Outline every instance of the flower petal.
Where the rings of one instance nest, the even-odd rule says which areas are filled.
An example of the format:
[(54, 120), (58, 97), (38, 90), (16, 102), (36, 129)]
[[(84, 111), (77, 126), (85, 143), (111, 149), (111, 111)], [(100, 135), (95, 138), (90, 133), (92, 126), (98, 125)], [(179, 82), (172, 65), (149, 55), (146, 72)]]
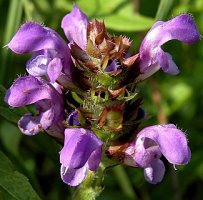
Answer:
[(50, 99), (50, 91), (51, 91), (49, 87), (46, 87), (46, 84), (40, 79), (30, 76), (25, 76), (27, 77), (21, 77), (16, 80), (13, 84), (7, 91), (5, 98), (5, 100), (10, 106), (14, 107), (18, 107), (28, 105), (36, 102), (43, 99)]
[(146, 167), (150, 166), (151, 163), (155, 160), (160, 158), (161, 156), (161, 152), (158, 145), (152, 140), (149, 138), (145, 137), (141, 137), (137, 139), (135, 148), (135, 152), (134, 159), (138, 167), (146, 168)]
[(170, 163), (179, 165), (188, 163), (190, 161), (191, 155), (189, 147), (188, 147), (186, 135), (180, 130), (176, 128), (176, 126), (172, 124), (168, 124), (170, 125), (159, 125), (147, 127), (140, 131), (136, 138), (138, 138), (135, 145), (137, 147), (139, 144), (140, 140), (142, 140), (145, 138), (149, 138), (155, 142), (158, 145), (161, 152), (166, 158)]
[(77, 169), (68, 169), (62, 165), (61, 166), (61, 177), (64, 183), (65, 183), (71, 186), (76, 186), (80, 184), (86, 177), (88, 172), (88, 169), (86, 165), (84, 167)]
[(71, 168), (77, 169), (83, 167), (93, 152), (98, 149), (101, 149), (102, 142), (90, 131), (83, 128), (71, 128), (69, 129), (65, 129), (65, 141), (64, 146), (62, 149), (60, 153), (60, 161), (63, 166), (67, 167), (73, 169)]
[(56, 79), (60, 76), (63, 66), (62, 65), (61, 59), (57, 58), (55, 58), (48, 64), (47, 73), (52, 84), (53, 83), (57, 80)]
[(45, 55), (35, 55), (27, 62), (26, 67), (26, 69), (29, 74), (33, 76), (43, 76), (47, 74), (47, 66), (49, 61), (49, 57), (48, 59)]
[(168, 62), (168, 66), (165, 68), (163, 65), (163, 71), (172, 75), (176, 75), (180, 72), (177, 66), (174, 62), (171, 55), (169, 53), (165, 53), (167, 56)]
[(161, 48), (157, 48), (157, 63), (162, 67), (163, 71), (172, 75), (176, 75), (180, 72), (177, 66), (172, 59), (172, 57), (169, 53), (165, 53)]
[(39, 133), (42, 127), (40, 123), (40, 118), (37, 116), (33, 116), (30, 114), (25, 114), (18, 122), (18, 126), (22, 133), (25, 133), (23, 134), (31, 136), (36, 134)]
[(63, 18), (62, 21), (61, 26), (66, 36), (70, 42), (74, 41), (81, 49), (85, 50), (87, 41), (87, 36), (86, 36), (88, 20), (86, 15), (75, 5), (72, 11)]
[(79, 121), (78, 111), (76, 110), (74, 110), (74, 111), (70, 113), (67, 119), (68, 124), (72, 126), (78, 126), (80, 124)]
[[(35, 134), (39, 132), (41, 128), (45, 130), (48, 130), (48, 134), (58, 138), (63, 138), (64, 129), (62, 125), (62, 121), (64, 120), (64, 109), (63, 104), (64, 106), (62, 95), (57, 92), (52, 85), (42, 79), (31, 76), (21, 77), (17, 79), (14, 83), (8, 90), (5, 97), (5, 101), (12, 107), (18, 107), (27, 105), (35, 103), (36, 108), (39, 114), (35, 116), (28, 114), (21, 118), (19, 122), (19, 128), (24, 134), (31, 135)], [(57, 130), (59, 132), (53, 132), (53, 130)]]
[(23, 54), (27, 53), (34, 52), (45, 49), (55, 49), (60, 52), (62, 53), (63, 51), (66, 52), (69, 50), (68, 47), (62, 38), (53, 30), (49, 28), (45, 27), (40, 24), (33, 22), (28, 22), (24, 24), (23, 24), (14, 36), (7, 46), (13, 51), (16, 53)]
[(88, 168), (92, 171), (96, 171), (96, 170), (98, 167), (100, 163), (102, 154), (102, 149), (100, 148), (96, 150), (91, 154), (91, 155), (88, 160)]
[(162, 161), (158, 159), (152, 162), (150, 166), (144, 169), (144, 176), (147, 181), (152, 184), (156, 184), (162, 181), (163, 178), (165, 173), (165, 167)]

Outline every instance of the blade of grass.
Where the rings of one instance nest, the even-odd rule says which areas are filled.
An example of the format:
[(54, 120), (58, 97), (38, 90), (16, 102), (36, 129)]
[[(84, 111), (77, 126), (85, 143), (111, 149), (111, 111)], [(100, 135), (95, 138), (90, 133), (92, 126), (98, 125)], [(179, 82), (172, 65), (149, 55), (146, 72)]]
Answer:
[[(12, 0), (11, 0), (9, 5), (9, 9), (8, 11), (6, 25), (3, 40), (3, 45), (6, 45), (9, 41), (16, 30), (19, 26), (20, 24), (22, 13), (22, 5), (20, 1)], [(6, 75), (6, 68), (8, 68), (8, 63), (9, 57), (8, 53), (9, 53), (7, 49), (3, 49), (1, 55), (2, 58), (1, 59), (0, 78), (0, 82), (2, 85), (5, 81), (7, 76)]]
[(174, 0), (160, 0), (159, 6), (157, 11), (155, 19), (156, 21), (158, 20), (162, 20), (166, 19), (167, 16), (174, 2)]
[(26, 0), (21, 0), (22, 4), (24, 9), (25, 15), (26, 20), (32, 20), (33, 10), (34, 12), (34, 6), (32, 1)]
[(119, 165), (115, 167), (114, 166), (113, 171), (124, 194), (128, 197), (134, 200), (138, 200), (138, 198), (134, 190), (126, 173), (124, 169), (121, 165)]

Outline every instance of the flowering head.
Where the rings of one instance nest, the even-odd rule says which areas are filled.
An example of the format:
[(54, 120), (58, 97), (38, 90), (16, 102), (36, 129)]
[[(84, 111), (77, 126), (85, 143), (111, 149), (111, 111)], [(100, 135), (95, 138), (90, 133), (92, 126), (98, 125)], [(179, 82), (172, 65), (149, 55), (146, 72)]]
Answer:
[[(37, 112), (35, 116), (29, 113), (23, 116), (18, 123), (20, 130), (27, 135), (34, 135), (43, 130), (64, 144), (60, 152), (61, 176), (64, 183), (73, 186), (79, 185), (88, 175), (88, 171), (96, 171), (100, 163), (113, 160), (115, 164), (123, 163), (135, 167), (144, 168), (145, 177), (147, 181), (154, 184), (161, 181), (165, 172), (164, 164), (160, 159), (162, 155), (172, 164), (179, 165), (188, 163), (190, 159), (190, 152), (185, 134), (173, 125), (163, 125), (151, 126), (138, 131), (142, 120), (146, 119), (146, 114), (142, 107), (142, 100), (137, 87), (138, 83), (151, 75), (161, 67), (165, 72), (176, 75), (179, 71), (169, 54), (164, 52), (160, 47), (168, 41), (175, 39), (190, 44), (199, 40), (200, 36), (192, 17), (186, 14), (178, 16), (166, 22), (156, 22), (144, 39), (138, 54), (131, 54), (129, 50), (133, 41), (124, 36), (113, 36), (109, 34), (103, 21), (94, 20), (89, 22), (87, 16), (75, 5), (73, 10), (63, 18), (61, 25), (68, 40), (66, 43), (54, 30), (33, 22), (28, 22), (22, 25), (7, 46), (13, 51), (20, 54), (33, 53), (32, 57), (27, 63), (26, 68), (29, 75), (18, 78), (6, 93), (5, 100), (10, 106), (17, 107), (35, 104)], [(106, 166), (113, 166), (107, 162)]]

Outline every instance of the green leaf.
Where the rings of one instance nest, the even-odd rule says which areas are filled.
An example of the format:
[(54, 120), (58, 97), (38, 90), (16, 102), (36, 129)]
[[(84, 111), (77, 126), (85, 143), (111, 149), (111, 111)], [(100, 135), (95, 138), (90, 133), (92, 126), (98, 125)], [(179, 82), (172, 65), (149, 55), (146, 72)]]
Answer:
[(105, 24), (107, 28), (112, 29), (118, 31), (143, 31), (148, 29), (152, 26), (153, 22), (153, 20), (151, 19), (138, 14), (134, 14), (130, 17), (121, 15), (122, 14), (116, 14), (118, 15), (107, 16), (109, 17), (104, 17), (105, 21)]
[(88, 14), (88, 16), (93, 18), (94, 17), (100, 15), (108, 15), (114, 13), (119, 10), (122, 9), (122, 6), (127, 5), (126, 0), (116, 0), (112, 1), (106, 0), (89, 0), (83, 1), (85, 0), (80, 0), (76, 2), (78, 3), (77, 4), (82, 11), (87, 14)]
[(92, 0), (88, 0), (86, 1), (78, 1), (77, 5), (78, 4), (81, 10), (82, 10), (86, 13), (88, 13), (91, 18), (95, 18), (103, 20), (104, 18), (106, 27), (117, 31), (141, 31), (149, 29), (152, 25), (154, 21), (152, 18), (146, 17), (134, 12), (133, 9), (133, 4), (131, 4), (127, 1), (121, 0), (110, 1), (106, 0), (100, 0), (93, 3), (92, 4)]
[(24, 114), (29, 112), (26, 107), (17, 108), (13, 109), (12, 107), (12, 109), (4, 102), (4, 98), (6, 91), (6, 90), (1, 84), (0, 87), (0, 115), (7, 119), (9, 121), (16, 123), (23, 114), (24, 116)]
[(152, 18), (146, 17), (138, 13), (133, 12), (133, 8), (132, 5), (128, 4), (117, 12), (113, 14), (101, 17), (104, 18), (105, 22), (105, 24), (107, 27), (108, 28), (119, 31), (141, 31), (145, 30), (150, 29), (154, 21)]
[(0, 199), (19, 200), (36, 200), (40, 199), (39, 197), (33, 189), (28, 180), (26, 177), (14, 169), (14, 168), (12, 164), (8, 158), (1, 152), (0, 153)]
[(7, 121), (2, 120), (0, 124), (0, 136), (1, 142), (7, 150), (13, 154), (13, 155), (20, 156), (19, 151), (20, 142), (23, 134), (21, 134), (19, 130), (16, 125), (16, 124), (11, 123)]

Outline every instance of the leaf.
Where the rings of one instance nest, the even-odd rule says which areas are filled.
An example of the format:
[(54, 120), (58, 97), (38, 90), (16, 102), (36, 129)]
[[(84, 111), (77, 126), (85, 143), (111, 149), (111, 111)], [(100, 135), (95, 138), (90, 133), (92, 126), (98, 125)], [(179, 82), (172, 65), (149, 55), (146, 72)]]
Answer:
[(118, 31), (143, 31), (148, 29), (152, 26), (153, 22), (153, 20), (151, 19), (138, 14), (134, 14), (130, 17), (128, 16), (124, 16), (120, 14), (116, 14), (118, 15), (107, 16), (109, 17), (104, 17), (105, 21), (105, 24), (107, 28), (112, 29)]
[(152, 18), (146, 17), (138, 13), (134, 13), (132, 5), (128, 4), (126, 6), (122, 7), (123, 8), (119, 10), (116, 13), (102, 17), (105, 19), (105, 23), (107, 27), (108, 28), (119, 31), (141, 31), (145, 30), (150, 29), (154, 21)]
[(0, 139), (3, 146), (10, 152), (14, 155), (16, 156), (20, 156), (19, 152), (19, 148), (21, 140), (23, 134), (21, 134), (16, 124), (11, 123), (7, 121), (2, 120), (0, 124)]
[(12, 164), (8, 158), (0, 151), (0, 199), (19, 200), (40, 200), (39, 196), (36, 193), (33, 189), (28, 180), (26, 177), (14, 169), (13, 165)]
[(88, 16), (92, 18), (99, 15), (108, 15), (114, 13), (118, 10), (122, 8), (122, 6), (127, 4), (129, 3), (125, 1), (127, 0), (116, 0), (112, 1), (106, 0), (90, 0), (82, 1), (84, 0), (80, 0), (76, 2), (79, 7), (83, 12), (88, 14)]
[(6, 90), (1, 84), (0, 86), (0, 115), (7, 119), (9, 121), (16, 123), (23, 114), (24, 116), (24, 114), (29, 112), (26, 107), (16, 108), (15, 109), (11, 108), (4, 102), (4, 98), (6, 91)]
[(133, 5), (128, 2), (129, 1), (121, 0), (110, 1), (108, 0), (102, 0), (96, 1), (92, 4), (92, 0), (86, 0), (85, 2), (83, 1), (78, 1), (78, 6), (79, 4), (80, 9), (87, 13), (92, 17), (90, 18), (95, 18), (103, 20), (104, 19), (105, 20), (105, 24), (107, 28), (119, 31), (141, 31), (149, 29), (152, 25), (154, 21), (152, 18), (146, 17), (134, 12), (133, 9)]

